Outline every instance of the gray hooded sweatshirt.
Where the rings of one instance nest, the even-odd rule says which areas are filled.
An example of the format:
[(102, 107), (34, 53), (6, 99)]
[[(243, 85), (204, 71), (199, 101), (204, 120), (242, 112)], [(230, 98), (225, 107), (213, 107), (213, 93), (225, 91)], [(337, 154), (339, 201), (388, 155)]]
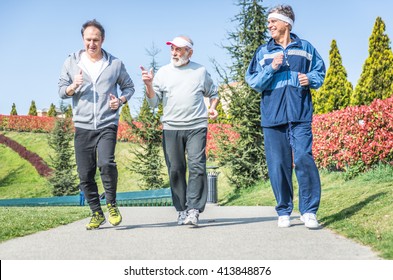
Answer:
[[(95, 130), (103, 128), (113, 124), (118, 125), (119, 115), (120, 109), (115, 111), (109, 107), (110, 93), (117, 97), (124, 96), (127, 101), (131, 98), (135, 91), (133, 82), (128, 74), (122, 61), (103, 50), (103, 55), (106, 61), (104, 66), (96, 81), (93, 81), (80, 61), (83, 50), (70, 54), (64, 62), (58, 84), (59, 88), (59, 96), (63, 99), (72, 98), (73, 114), (73, 119), (75, 127), (91, 130)], [(83, 83), (76, 91), (73, 96), (66, 95), (66, 89), (73, 81), (75, 75), (79, 74), (81, 69), (83, 70)], [(119, 88), (122, 94), (118, 95), (117, 88)]]

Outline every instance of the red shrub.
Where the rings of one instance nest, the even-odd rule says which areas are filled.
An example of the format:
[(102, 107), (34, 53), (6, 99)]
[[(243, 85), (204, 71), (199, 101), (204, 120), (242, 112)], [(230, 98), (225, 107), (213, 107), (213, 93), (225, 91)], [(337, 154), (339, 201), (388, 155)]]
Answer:
[(0, 130), (6, 130), (24, 132), (50, 132), (54, 127), (56, 118), (52, 117), (25, 116), (12, 115), (8, 116), (4, 115), (0, 115)]
[(135, 136), (132, 132), (132, 129), (130, 125), (129, 126), (127, 122), (120, 121), (119, 123), (117, 137), (118, 141), (127, 142), (132, 142), (136, 141), (136, 137)]
[(326, 168), (336, 168), (341, 170), (358, 162), (363, 162), (367, 168), (379, 162), (391, 163), (393, 160), (393, 97), (385, 100), (376, 100), (368, 106), (349, 107), (343, 110), (333, 112), (328, 114), (320, 115), (314, 117), (313, 126), (314, 138), (313, 153), (318, 166)]
[(231, 128), (233, 127), (229, 124), (209, 124), (208, 127), (207, 139), (206, 152), (207, 155), (216, 158), (219, 156), (219, 151), (217, 146), (217, 142), (221, 138), (222, 141), (222, 134), (224, 134), (228, 137), (228, 141), (234, 141), (240, 136)]

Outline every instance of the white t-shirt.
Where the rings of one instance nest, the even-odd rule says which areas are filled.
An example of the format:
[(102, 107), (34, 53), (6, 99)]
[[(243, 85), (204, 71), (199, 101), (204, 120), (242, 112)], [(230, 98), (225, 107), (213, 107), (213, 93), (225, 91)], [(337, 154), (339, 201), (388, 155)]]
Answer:
[(85, 52), (83, 52), (81, 56), (81, 62), (84, 66), (90, 76), (91, 77), (93, 82), (97, 82), (96, 81), (98, 78), (104, 67), (106, 59), (104, 56), (98, 61), (94, 62), (90, 60), (87, 56)]

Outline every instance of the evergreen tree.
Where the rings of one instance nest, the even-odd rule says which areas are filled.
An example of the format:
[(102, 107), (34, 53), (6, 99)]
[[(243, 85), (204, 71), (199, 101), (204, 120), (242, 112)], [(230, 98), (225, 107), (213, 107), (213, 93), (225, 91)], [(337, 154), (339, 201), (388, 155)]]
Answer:
[(65, 117), (67, 118), (71, 118), (73, 117), (72, 106), (70, 105), (69, 104), (65, 112)]
[[(52, 131), (48, 136), (48, 142), (54, 153), (54, 154), (50, 156), (51, 166), (54, 170), (53, 174), (50, 179), (50, 181), (53, 186), (53, 195), (58, 196), (77, 194), (79, 190), (76, 181), (77, 177), (75, 173), (74, 152), (72, 142), (74, 135), (72, 122), (70, 118), (57, 118), (54, 129)], [(64, 115), (65, 114), (66, 108), (61, 104), (61, 109)]]
[(315, 94), (313, 101), (314, 109), (316, 114), (321, 114), (326, 113), (345, 108), (350, 104), (350, 100), (353, 88), (351, 83), (347, 79), (347, 72), (342, 64), (342, 60), (337, 44), (335, 40), (333, 40), (331, 46), (329, 54), (329, 59), (330, 65), (327, 71), (326, 77), (323, 85)]
[[(144, 99), (137, 121), (141, 125), (137, 125), (133, 122), (129, 122), (133, 133), (138, 136), (139, 140), (136, 148), (132, 148), (131, 152), (135, 155), (135, 159), (131, 161), (129, 169), (141, 175), (142, 177), (141, 187), (144, 189), (156, 189), (164, 187), (163, 173), (162, 175), (163, 162), (161, 154), (161, 150), (162, 134), (160, 118), (162, 114), (162, 110), (153, 110), (149, 105), (146, 99)], [(150, 50), (146, 50), (148, 54), (152, 59), (150, 66), (155, 73), (158, 68), (155, 58), (160, 51), (153, 46)]]
[(149, 119), (151, 116), (153, 112), (152, 113), (152, 109), (146, 99), (147, 98), (144, 98), (138, 115), (137, 117), (137, 121), (139, 122), (143, 122)]
[(28, 115), (31, 116), (37, 116), (37, 110), (36, 106), (35, 101), (32, 101), (30, 106)]
[(11, 115), (18, 115), (16, 108), (15, 102), (14, 104), (13, 102), (12, 108), (10, 114)]
[(393, 54), (390, 45), (390, 40), (385, 33), (385, 24), (381, 18), (377, 17), (372, 33), (369, 39), (369, 56), (366, 60), (363, 66), (363, 70), (358, 83), (351, 97), (351, 105), (368, 105), (375, 99), (386, 99), (392, 95), (393, 75)]
[(226, 164), (230, 170), (228, 177), (231, 184), (238, 188), (245, 188), (253, 185), (259, 180), (263, 178), (267, 178), (267, 169), (263, 143), (263, 136), (260, 124), (260, 105), (261, 95), (256, 92), (244, 83), (245, 74), (248, 66), (257, 48), (267, 40), (267, 18), (265, 14), (266, 9), (260, 5), (261, 0), (239, 0), (237, 4), (240, 8), (240, 12), (233, 20), (238, 22), (238, 26), (235, 31), (228, 33), (228, 38), (230, 42), (230, 46), (225, 46), (232, 59), (232, 64), (229, 68), (229, 76), (225, 73), (216, 64), (216, 68), (224, 82), (225, 87), (228, 92), (225, 97), (229, 104), (229, 110), (228, 115), (230, 116), (234, 129), (240, 136), (236, 143), (225, 142), (226, 136), (222, 135), (223, 142), (219, 141), (220, 156), (219, 160), (221, 164)]
[(128, 123), (132, 122), (132, 117), (130, 111), (129, 104), (128, 102), (122, 106), (122, 108), (120, 116), (120, 121), (128, 122)]
[(52, 102), (50, 106), (50, 107), (47, 113), (47, 116), (50, 117), (56, 117), (57, 115), (56, 108), (54, 104)]

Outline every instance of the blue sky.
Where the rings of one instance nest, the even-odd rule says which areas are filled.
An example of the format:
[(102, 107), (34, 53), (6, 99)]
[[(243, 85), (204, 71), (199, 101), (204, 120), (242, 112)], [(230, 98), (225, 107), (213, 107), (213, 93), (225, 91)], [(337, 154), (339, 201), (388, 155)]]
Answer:
[[(57, 91), (57, 84), (62, 64), (69, 53), (83, 48), (80, 32), (81, 25), (89, 19), (95, 18), (103, 24), (106, 30), (106, 37), (103, 48), (123, 60), (130, 75), (136, 85), (136, 92), (130, 103), (131, 110), (134, 114), (138, 110), (143, 90), (139, 65), (149, 65), (150, 59), (146, 52), (153, 44), (161, 51), (157, 57), (159, 65), (163, 65), (169, 62), (169, 49), (164, 43), (179, 34), (189, 35), (194, 41), (194, 55), (192, 60), (205, 65), (216, 82), (218, 78), (210, 61), (213, 57), (222, 65), (230, 64), (229, 54), (220, 45), (225, 44), (228, 31), (233, 31), (236, 25), (231, 21), (240, 10), (235, 4), (236, 0), (169, 1), (159, 0), (142, 1), (138, 0), (89, 1), (71, 0), (1, 0), (0, 5), (0, 50), (1, 56), (0, 79), (0, 114), (9, 114), (14, 102), (19, 115), (27, 115), (32, 100), (36, 101), (37, 109), (48, 108), (51, 102), (58, 106), (60, 102)], [(352, 0), (298, 0), (274, 1), (264, 0), (262, 6), (269, 7), (279, 4), (289, 4), (294, 8), (296, 19), (293, 32), (312, 43), (316, 47), (328, 66), (328, 57), (331, 41), (336, 40), (350, 81), (355, 86), (359, 78), (364, 62), (368, 55), (368, 42), (376, 17), (380, 16), (384, 20), (389, 38), (393, 39), (393, 0), (358, 1)]]

